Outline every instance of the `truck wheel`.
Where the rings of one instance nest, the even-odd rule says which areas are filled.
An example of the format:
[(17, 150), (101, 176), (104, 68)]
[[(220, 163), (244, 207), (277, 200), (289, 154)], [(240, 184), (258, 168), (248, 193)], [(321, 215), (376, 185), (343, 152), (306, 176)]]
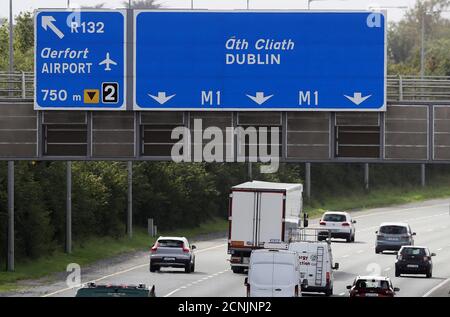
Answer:
[(328, 298), (330, 296), (333, 295), (333, 288), (328, 288), (327, 290), (326, 288), (325, 294)]
[(243, 269), (240, 267), (232, 267), (232, 269), (233, 273), (234, 273), (238, 274), (243, 273)]
[(151, 265), (150, 268), (150, 272), (155, 272), (159, 270), (160, 269), (156, 266)]

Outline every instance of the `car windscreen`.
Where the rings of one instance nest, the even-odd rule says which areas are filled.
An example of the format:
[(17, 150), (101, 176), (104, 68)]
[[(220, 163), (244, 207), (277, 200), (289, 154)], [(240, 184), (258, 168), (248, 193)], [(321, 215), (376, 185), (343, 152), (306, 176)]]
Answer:
[(355, 287), (359, 289), (387, 289), (389, 288), (389, 284), (387, 281), (383, 280), (373, 280), (361, 279), (356, 282)]
[(407, 228), (403, 226), (389, 225), (387, 226), (382, 226), (379, 231), (380, 233), (387, 234), (406, 234), (407, 232)]
[(323, 221), (336, 222), (345, 222), (346, 220), (346, 216), (341, 214), (325, 214), (323, 218)]
[(179, 240), (158, 240), (159, 247), (176, 248), (182, 248), (183, 246), (183, 241)]
[(403, 248), (401, 252), (402, 255), (421, 256), (425, 256), (426, 254), (426, 252), (424, 248)]

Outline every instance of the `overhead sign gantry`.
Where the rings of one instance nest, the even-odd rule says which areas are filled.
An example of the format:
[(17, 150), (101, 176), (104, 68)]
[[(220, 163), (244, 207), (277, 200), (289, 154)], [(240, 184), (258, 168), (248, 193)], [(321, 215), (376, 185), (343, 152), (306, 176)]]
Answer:
[(194, 11), (148, 11), (135, 11), (135, 50), (134, 65), (135, 71), (134, 110), (266, 110), (357, 111), (384, 111), (386, 106), (386, 20), (384, 14), (377, 12), (350, 12), (234, 11), (230, 12)]
[(39, 110), (60, 109), (97, 110), (124, 110), (126, 105), (125, 91), (126, 61), (126, 12), (121, 10), (88, 10), (78, 11), (56, 10), (37, 10), (35, 18), (35, 109)]

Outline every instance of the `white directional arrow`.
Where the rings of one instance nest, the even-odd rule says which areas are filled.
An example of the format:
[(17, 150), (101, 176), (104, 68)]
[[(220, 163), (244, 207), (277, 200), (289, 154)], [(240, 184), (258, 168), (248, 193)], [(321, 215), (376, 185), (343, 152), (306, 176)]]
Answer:
[(64, 36), (64, 34), (52, 23), (55, 21), (57, 21), (51, 16), (42, 16), (41, 26), (46, 30), (47, 30), (48, 26), (61, 40)]
[(264, 92), (256, 92), (256, 96), (248, 95), (249, 94), (245, 95), (248, 97), (259, 105), (262, 105), (264, 103), (274, 95), (264, 96)]
[(147, 95), (149, 96), (159, 103), (162, 104), (166, 103), (168, 101), (174, 97), (175, 95), (175, 94), (168, 96), (166, 96), (166, 92), (158, 92), (158, 95), (156, 96), (149, 94)]
[(372, 96), (370, 95), (368, 95), (363, 97), (361, 92), (354, 92), (353, 96), (343, 95), (355, 104), (358, 105), (360, 104), (370, 97)]

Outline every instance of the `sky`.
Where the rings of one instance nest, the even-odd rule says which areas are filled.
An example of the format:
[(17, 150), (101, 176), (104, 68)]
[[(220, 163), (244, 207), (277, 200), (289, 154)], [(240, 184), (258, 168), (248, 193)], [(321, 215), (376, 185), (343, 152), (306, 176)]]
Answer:
[[(387, 7), (388, 17), (388, 21), (392, 21), (396, 22), (402, 19), (404, 14), (407, 9), (403, 8), (388, 8), (391, 7), (406, 7), (410, 8), (414, 7), (416, 0), (312, 0), (310, 6), (312, 10), (328, 10), (332, 9), (347, 10), (366, 10), (372, 7)], [(13, 12), (16, 16), (19, 12), (26, 10), (33, 10), (39, 8), (65, 8), (69, 1), (72, 8), (82, 6), (104, 3), (106, 8), (118, 8), (123, 7), (122, 2), (125, 0), (13, 0)], [(298, 10), (307, 9), (308, 0), (249, 0), (250, 9), (296, 9)], [(246, 9), (247, 4), (247, 0), (193, 0), (194, 4), (194, 9), (214, 9), (218, 10), (225, 9)], [(190, 9), (191, 5), (191, 0), (161, 0), (159, 1), (165, 8)], [(0, 0), (0, 17), (9, 17), (9, 0)]]

